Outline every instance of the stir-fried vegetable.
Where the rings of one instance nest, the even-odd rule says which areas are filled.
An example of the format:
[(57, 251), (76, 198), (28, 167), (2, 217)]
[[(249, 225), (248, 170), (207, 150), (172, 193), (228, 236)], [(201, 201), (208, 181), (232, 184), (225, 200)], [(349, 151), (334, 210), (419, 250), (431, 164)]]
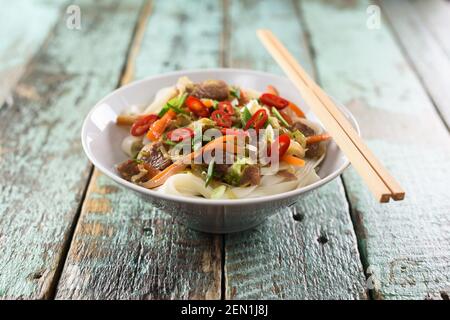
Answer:
[(252, 127), (257, 131), (262, 128), (265, 124), (268, 118), (268, 115), (265, 109), (259, 109), (250, 119), (246, 124), (244, 128), (246, 130), (247, 130)]
[(312, 144), (317, 143), (328, 140), (330, 137), (330, 135), (326, 134), (319, 134), (321, 135), (316, 135), (310, 136), (306, 138), (306, 144)]
[(176, 114), (173, 110), (170, 109), (164, 114), (162, 118), (154, 122), (149, 129), (148, 133), (147, 134), (147, 138), (152, 141), (156, 141), (161, 137), (168, 125), (169, 121), (175, 118)]
[(150, 115), (139, 117), (132, 125), (130, 131), (131, 135), (136, 136), (141, 136), (145, 134), (153, 123), (158, 119), (158, 115), (151, 114)]
[(198, 194), (210, 198), (242, 198), (256, 190), (256, 195), (266, 190), (289, 190), (302, 184), (294, 180), (313, 181), (314, 169), (321, 160), (326, 146), (318, 144), (331, 138), (308, 120), (299, 119), (305, 116), (302, 110), (293, 103), (283, 98), (274, 86), (268, 86), (263, 94), (250, 88), (243, 89), (238, 87), (230, 86), (222, 80), (209, 80), (199, 83), (195, 83), (185, 77), (172, 87), (164, 88), (163, 93), (158, 93), (153, 103), (144, 110), (145, 114), (134, 114), (142, 110), (137, 106), (126, 115), (120, 115), (117, 119), (117, 124), (130, 126), (130, 135), (123, 140), (122, 147), (130, 159), (116, 167), (124, 179), (150, 189), (159, 187), (164, 192), (170, 191), (178, 194), (188, 190), (190, 195)]

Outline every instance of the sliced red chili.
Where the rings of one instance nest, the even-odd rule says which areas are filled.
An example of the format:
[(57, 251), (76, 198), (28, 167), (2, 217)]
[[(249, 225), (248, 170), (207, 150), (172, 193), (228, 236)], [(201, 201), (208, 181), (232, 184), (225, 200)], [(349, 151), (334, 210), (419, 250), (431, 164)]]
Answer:
[(190, 109), (189, 110), (195, 114), (200, 117), (208, 117), (209, 115), (209, 109), (203, 104), (201, 100), (197, 98), (192, 96), (188, 96), (185, 102), (186, 106)]
[(242, 135), (245, 136), (249, 136), (249, 133), (241, 129), (227, 128), (223, 128), (220, 130), (223, 135), (234, 135), (238, 136)]
[(229, 101), (221, 101), (223, 102), (219, 102), (218, 106), (218, 110), (225, 112), (227, 115), (232, 116), (235, 114), (235, 111), (233, 107)]
[(244, 128), (244, 130), (248, 130), (251, 126), (257, 131), (263, 127), (266, 122), (268, 118), (268, 115), (265, 109), (258, 109), (260, 110), (256, 111), (254, 115), (249, 119)]
[(143, 116), (139, 118), (132, 124), (130, 132), (132, 136), (139, 136), (143, 135), (148, 131), (150, 127), (158, 118), (158, 116), (154, 114), (150, 114), (152, 115)]
[(282, 109), (288, 106), (289, 105), (289, 101), (278, 96), (269, 93), (265, 93), (260, 96), (260, 102), (268, 106), (277, 108), (278, 109)]
[[(288, 149), (290, 145), (290, 138), (288, 134), (281, 134), (281, 135), (277, 137), (277, 139), (273, 142), (269, 151), (278, 149), (278, 157), (280, 158), (285, 154)], [(269, 154), (270, 156), (270, 151)]]
[(229, 115), (225, 113), (226, 112), (219, 110), (215, 110), (211, 115), (211, 119), (216, 122), (217, 125), (223, 127), (231, 127), (232, 121)]
[(192, 129), (188, 128), (177, 128), (179, 129), (175, 129), (167, 133), (167, 138), (172, 141), (175, 142), (180, 142), (187, 138), (191, 138), (194, 136), (194, 132)]

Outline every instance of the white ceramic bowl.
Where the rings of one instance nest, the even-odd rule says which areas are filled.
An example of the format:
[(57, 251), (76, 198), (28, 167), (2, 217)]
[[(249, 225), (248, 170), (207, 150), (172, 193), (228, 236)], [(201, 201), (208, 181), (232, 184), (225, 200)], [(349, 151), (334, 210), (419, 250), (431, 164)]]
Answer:
[[(114, 167), (128, 158), (121, 149), (121, 143), (124, 137), (128, 134), (128, 130), (115, 125), (115, 118), (130, 105), (142, 105), (151, 102), (156, 92), (163, 87), (174, 85), (180, 76), (187, 76), (195, 82), (210, 79), (221, 79), (230, 84), (234, 84), (262, 91), (270, 84), (278, 88), (282, 96), (298, 104), (305, 111), (307, 118), (320, 123), (315, 116), (311, 113), (292, 83), (286, 78), (262, 72), (239, 69), (206, 69), (174, 72), (156, 76), (137, 81), (116, 90), (98, 102), (89, 113), (84, 122), (82, 129), (82, 141), (83, 147), (88, 157), (97, 168), (120, 185), (133, 191), (153, 205), (172, 215), (180, 222), (194, 229), (206, 232), (217, 233), (226, 233), (240, 231), (256, 226), (270, 216), (300, 200), (306, 193), (327, 183), (342, 173), (349, 163), (347, 159), (333, 141), (328, 144), (327, 153), (318, 173), (322, 180), (305, 187), (279, 194), (258, 198), (231, 200), (215, 200), (174, 196), (147, 189), (131, 183), (121, 178)], [(359, 133), (359, 128), (354, 118), (346, 108), (340, 105), (341, 110)]]

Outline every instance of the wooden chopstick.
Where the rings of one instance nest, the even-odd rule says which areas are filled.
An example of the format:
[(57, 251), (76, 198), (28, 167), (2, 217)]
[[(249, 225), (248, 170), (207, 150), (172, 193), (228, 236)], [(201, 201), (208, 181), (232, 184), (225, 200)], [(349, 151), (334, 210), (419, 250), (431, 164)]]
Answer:
[(390, 197), (396, 200), (402, 200), (405, 194), (403, 190), (394, 178), (390, 175), (364, 143), (354, 130), (349, 122), (341, 113), (334, 103), (312, 79), (308, 75), (289, 52), (276, 38), (269, 30), (258, 30), (258, 36), (266, 48), (294, 83), (306, 101), (333, 137), (336, 142), (347, 156), (357, 171), (364, 180), (372, 192), (380, 202), (388, 202)]

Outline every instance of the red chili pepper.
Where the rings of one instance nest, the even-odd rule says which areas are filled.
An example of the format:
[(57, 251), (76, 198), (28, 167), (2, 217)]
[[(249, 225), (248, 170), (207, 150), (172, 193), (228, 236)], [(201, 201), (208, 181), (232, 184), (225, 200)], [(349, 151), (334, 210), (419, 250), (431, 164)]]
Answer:
[(149, 115), (143, 116), (139, 118), (132, 124), (130, 132), (132, 136), (139, 136), (143, 135), (148, 131), (150, 127), (158, 118), (158, 116), (154, 114)]
[(185, 102), (186, 106), (190, 109), (189, 110), (195, 114), (200, 117), (208, 117), (209, 115), (209, 109), (202, 103), (200, 99), (197, 98), (192, 96), (188, 96)]
[(265, 93), (260, 96), (260, 101), (264, 104), (268, 106), (277, 108), (278, 109), (282, 109), (288, 106), (290, 102), (278, 96), (269, 93)]
[(227, 128), (223, 128), (220, 130), (223, 135), (234, 135), (238, 136), (241, 135), (245, 136), (249, 136), (249, 133), (241, 129)]
[(265, 109), (258, 109), (260, 110), (256, 111), (254, 115), (249, 119), (244, 128), (244, 130), (248, 130), (252, 125), (256, 131), (257, 131), (263, 127), (266, 122), (268, 118), (268, 115)]
[(219, 110), (215, 110), (211, 115), (211, 119), (216, 122), (217, 125), (223, 127), (231, 127), (232, 123), (231, 117), (223, 111)]
[(191, 138), (194, 136), (194, 132), (192, 129), (188, 128), (177, 128), (179, 129), (175, 129), (167, 133), (167, 138), (172, 141), (175, 142), (180, 142), (185, 139), (187, 138)]
[(225, 112), (227, 115), (232, 116), (235, 114), (235, 111), (233, 107), (229, 101), (221, 101), (223, 102), (219, 102), (218, 106), (218, 110)]
[[(288, 134), (281, 134), (272, 144), (269, 151), (270, 151), (276, 149), (278, 149), (278, 157), (280, 158), (285, 154), (288, 149), (290, 145), (290, 138)], [(269, 156), (270, 156), (270, 152), (269, 152)]]

